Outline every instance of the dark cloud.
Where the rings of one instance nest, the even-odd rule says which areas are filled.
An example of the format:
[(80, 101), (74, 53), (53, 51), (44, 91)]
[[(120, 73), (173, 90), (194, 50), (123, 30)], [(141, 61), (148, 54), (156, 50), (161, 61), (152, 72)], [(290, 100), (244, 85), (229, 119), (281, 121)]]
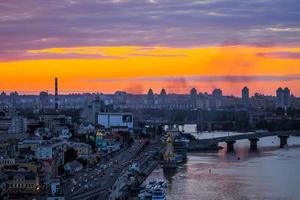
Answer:
[(273, 45), (300, 45), (300, 5), (298, 0), (258, 0), (248, 1), (230, 0), (226, 1), (214, 0), (107, 0), (58, 0), (44, 1), (28, 0), (24, 1), (14, 0), (0, 1), (0, 57), (5, 56), (4, 52), (23, 51), (30, 49), (36, 49), (56, 47), (95, 46), (133, 45), (148, 46), (156, 45), (177, 46), (226, 45), (245, 44), (258, 46)]

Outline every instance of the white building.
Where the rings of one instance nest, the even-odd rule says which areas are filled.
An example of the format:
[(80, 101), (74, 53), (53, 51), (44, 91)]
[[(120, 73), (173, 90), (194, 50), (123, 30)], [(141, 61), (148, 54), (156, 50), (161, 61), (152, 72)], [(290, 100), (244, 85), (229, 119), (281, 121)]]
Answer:
[(120, 126), (126, 127), (130, 130), (134, 129), (133, 128), (133, 118), (132, 114), (127, 112), (125, 113), (109, 113), (101, 112), (103, 113), (99, 113), (97, 117), (97, 123), (105, 127), (106, 128), (110, 128)]

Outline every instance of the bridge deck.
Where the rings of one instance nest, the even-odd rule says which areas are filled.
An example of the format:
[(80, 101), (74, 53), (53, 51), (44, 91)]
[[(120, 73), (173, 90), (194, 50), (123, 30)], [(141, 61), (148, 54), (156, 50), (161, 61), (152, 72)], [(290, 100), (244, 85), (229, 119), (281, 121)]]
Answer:
[(296, 134), (299, 134), (300, 131), (283, 131), (279, 132), (259, 132), (236, 135), (226, 136), (218, 137), (207, 139), (198, 139), (197, 142), (200, 143), (207, 143), (205, 144), (212, 143), (226, 142), (233, 141), (247, 139), (252, 139), (257, 138), (257, 139), (265, 137), (274, 136), (288, 136)]

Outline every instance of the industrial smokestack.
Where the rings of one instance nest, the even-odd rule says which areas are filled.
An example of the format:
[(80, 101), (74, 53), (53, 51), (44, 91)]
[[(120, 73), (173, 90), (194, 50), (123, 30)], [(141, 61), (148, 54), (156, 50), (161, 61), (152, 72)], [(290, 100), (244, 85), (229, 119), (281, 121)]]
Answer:
[(58, 79), (56, 76), (55, 81), (55, 111), (58, 111)]

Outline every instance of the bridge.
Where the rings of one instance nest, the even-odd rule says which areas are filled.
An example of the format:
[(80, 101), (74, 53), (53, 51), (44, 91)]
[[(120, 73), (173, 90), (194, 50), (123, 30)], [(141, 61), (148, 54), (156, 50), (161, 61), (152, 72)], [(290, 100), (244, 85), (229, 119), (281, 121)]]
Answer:
[(287, 145), (287, 139), (288, 139), (290, 135), (299, 135), (300, 131), (279, 131), (277, 132), (257, 132), (244, 134), (236, 135), (225, 136), (212, 138), (206, 139), (197, 139), (195, 143), (194, 141), (194, 145), (197, 144), (198, 146), (207, 147), (214, 147), (218, 146), (218, 143), (222, 142), (226, 142), (227, 146), (227, 151), (233, 151), (234, 149), (234, 143), (238, 140), (248, 139), (250, 142), (250, 149), (253, 150), (257, 150), (257, 143), (259, 140), (261, 138), (273, 136), (278, 136), (280, 140), (280, 148), (281, 148)]

